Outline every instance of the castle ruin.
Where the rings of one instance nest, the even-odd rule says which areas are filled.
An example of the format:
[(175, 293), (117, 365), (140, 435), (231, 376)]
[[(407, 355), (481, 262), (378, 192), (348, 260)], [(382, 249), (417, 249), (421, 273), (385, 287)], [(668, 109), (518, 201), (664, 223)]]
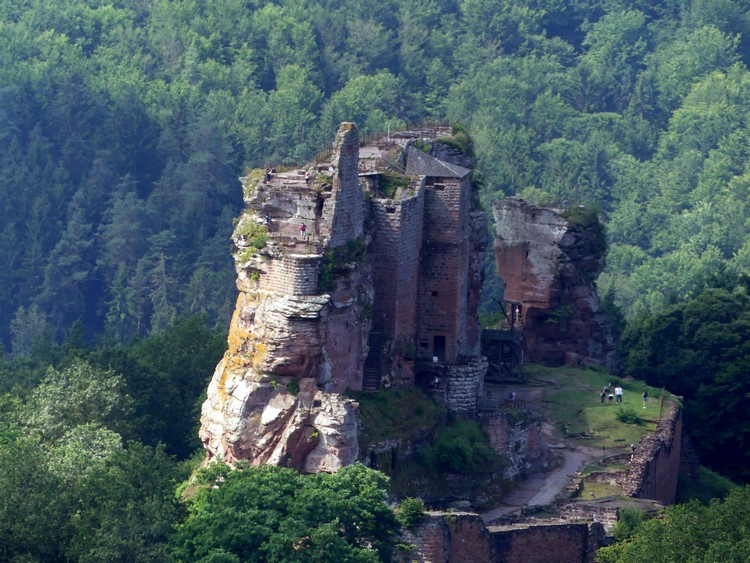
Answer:
[(474, 163), (448, 126), (430, 127), (383, 136), (360, 147), (356, 126), (345, 122), (338, 130), (330, 156), (291, 171), (255, 171), (242, 180), (247, 207), (234, 232), (239, 295), (228, 338), (229, 348), (215, 371), (202, 412), (200, 436), (210, 456), (233, 462), (244, 458), (254, 465), (273, 463), (309, 472), (335, 470), (358, 459), (356, 402), (342, 394), (348, 390), (374, 391), (394, 386), (421, 386), (458, 416), (474, 417), (488, 362), (480, 354), (480, 328), (476, 312), (482, 280), (483, 255), (486, 244), (486, 218), (472, 194), (471, 169)]

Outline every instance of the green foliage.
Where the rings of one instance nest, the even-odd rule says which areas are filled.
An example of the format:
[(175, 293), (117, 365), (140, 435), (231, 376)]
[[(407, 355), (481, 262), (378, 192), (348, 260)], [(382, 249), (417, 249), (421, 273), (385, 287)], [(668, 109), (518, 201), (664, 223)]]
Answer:
[(713, 499), (723, 499), (729, 492), (739, 486), (729, 479), (701, 465), (697, 483), (682, 477), (678, 480), (677, 499), (677, 503), (685, 503), (691, 500), (696, 500), (704, 504), (708, 504)]
[(251, 220), (245, 220), (235, 231), (234, 236), (243, 238), (253, 249), (260, 250), (266, 246), (268, 236), (266, 226)]
[(633, 407), (626, 407), (620, 406), (617, 410), (615, 414), (617, 420), (625, 424), (640, 425), (644, 422), (641, 417)]
[(398, 526), (394, 513), (386, 504), (387, 477), (360, 465), (346, 467), (333, 474), (301, 475), (292, 470), (276, 467), (250, 468), (222, 471), (187, 503), (188, 517), (178, 528), (172, 542), (174, 559), (184, 561), (221, 556), (223, 561), (232, 556), (242, 561), (287, 561), (291, 553), (298, 553), (301, 559), (312, 561), (375, 561), (388, 559)]
[[(155, 449), (132, 443), (125, 449), (116, 444), (101, 448), (91, 443), (84, 445), (80, 440), (92, 438), (91, 429), (83, 430), (79, 427), (77, 438), (50, 452), (48, 445), (25, 438), (0, 446), (0, 461), (3, 467), (0, 477), (0, 558), (5, 561), (53, 561), (64, 560), (87, 561), (167, 561), (166, 542), (181, 515), (174, 495), (174, 488), (178, 475), (175, 464), (164, 453), (162, 448)], [(96, 440), (101, 446), (110, 434), (99, 434)], [(110, 453), (103, 457), (99, 454), (108, 448)]]
[(410, 178), (407, 176), (403, 176), (391, 174), (383, 175), (382, 174), (379, 186), (380, 191), (385, 198), (393, 198), (399, 189), (407, 188), (410, 183)]
[(413, 388), (396, 388), (387, 390), (381, 390), (376, 394), (349, 392), (359, 402), (359, 411), (362, 421), (362, 428), (360, 434), (360, 444), (373, 445), (389, 439), (394, 439), (419, 429), (427, 429), (435, 427), (445, 412), (433, 399), (419, 389)]
[(672, 306), (658, 313), (644, 317), (637, 323), (632, 323), (623, 334), (621, 347), (628, 374), (645, 380), (652, 385), (666, 388), (685, 397), (685, 417), (687, 426), (701, 457), (712, 468), (740, 482), (749, 478), (744, 452), (750, 447), (749, 437), (744, 430), (747, 411), (744, 406), (743, 398), (750, 390), (743, 374), (750, 363), (750, 348), (745, 344), (750, 336), (750, 299), (742, 286), (734, 290), (720, 289), (706, 289), (692, 299)]
[(425, 507), (424, 503), (421, 499), (408, 497), (400, 502), (397, 512), (397, 517), (401, 526), (407, 528), (416, 528), (421, 524), (424, 518), (424, 511)]
[(31, 434), (48, 443), (57, 444), (73, 429), (84, 424), (96, 424), (127, 433), (132, 399), (127, 395), (123, 378), (109, 370), (100, 370), (83, 361), (75, 361), (71, 366), (61, 371), (49, 368), (44, 379), (32, 392), (22, 414), (22, 423)]
[(422, 456), (428, 466), (454, 473), (475, 473), (485, 471), (490, 468), (496, 456), (489, 444), (486, 436), (477, 422), (473, 421), (459, 421), (444, 428), (439, 432), (434, 445), (422, 450)]
[(625, 540), (631, 537), (636, 531), (639, 525), (646, 519), (646, 515), (645, 511), (635, 508), (622, 507), (618, 513), (618, 521), (614, 528), (614, 535), (617, 541)]
[(424, 153), (429, 154), (432, 149), (432, 143), (424, 139), (419, 138), (413, 141), (411, 146)]
[(292, 379), (288, 385), (287, 384), (287, 389), (290, 394), (295, 395), (299, 392), (299, 383), (297, 379)]
[(364, 253), (366, 249), (366, 244), (362, 238), (347, 241), (347, 244), (325, 252), (320, 262), (318, 272), (318, 286), (321, 292), (326, 292), (330, 291), (334, 288), (336, 280), (348, 273), (347, 264), (360, 260), (364, 257)]
[(594, 205), (584, 206), (583, 204), (565, 209), (562, 215), (569, 222), (571, 232), (579, 233), (583, 239), (582, 252), (589, 253), (595, 256), (602, 256), (606, 254), (607, 244), (606, 230), (599, 217), (600, 213), (598, 206)]
[(750, 538), (747, 533), (750, 528), (750, 489), (746, 487), (732, 490), (723, 501), (715, 500), (708, 506), (693, 502), (668, 508), (660, 518), (654, 518), (639, 524), (627, 541), (618, 542), (614, 546), (600, 549), (597, 553), (597, 561), (603, 563), (622, 561), (642, 562), (703, 561), (746, 561), (750, 553)]

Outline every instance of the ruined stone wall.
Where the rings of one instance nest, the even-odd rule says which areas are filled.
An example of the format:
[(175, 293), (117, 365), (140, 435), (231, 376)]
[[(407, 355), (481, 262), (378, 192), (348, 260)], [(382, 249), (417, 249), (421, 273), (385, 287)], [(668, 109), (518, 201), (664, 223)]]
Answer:
[(602, 526), (596, 523), (592, 524), (581, 523), (545, 525), (521, 525), (502, 527), (486, 527), (478, 515), (471, 513), (429, 513), (421, 526), (407, 537), (415, 547), (402, 555), (401, 561), (440, 563), (488, 562), (527, 563), (565, 563), (594, 561), (596, 549), (605, 543)]
[(469, 261), (467, 281), (468, 287), (465, 335), (466, 337), (464, 353), (468, 355), (479, 355), (481, 351), (481, 325), (479, 319), (479, 305), (484, 278), (485, 256), (488, 239), (487, 216), (484, 211), (472, 211), (470, 215), (469, 223), (470, 227), (469, 254)]
[(333, 157), (330, 164), (334, 167), (333, 188), (329, 198), (324, 203), (320, 231), (321, 236), (328, 237), (328, 246), (334, 248), (345, 244), (349, 241), (361, 237), (363, 233), (364, 215), (364, 203), (358, 177), (359, 144), (356, 126), (350, 123), (342, 124), (338, 131), (334, 142)]
[(665, 505), (669, 505), (675, 503), (678, 475), (680, 470), (682, 426), (682, 409), (670, 402), (666, 407), (666, 413), (657, 424), (656, 431), (643, 437), (639, 443), (630, 464), (623, 489), (626, 495), (637, 498), (654, 499)]
[(290, 295), (315, 295), (319, 293), (318, 284), (318, 269), (321, 255), (299, 255), (289, 254), (279, 259), (269, 260), (267, 272), (259, 278), (259, 289)]
[(484, 432), (488, 435), (490, 446), (508, 462), (503, 472), (503, 476), (510, 480), (519, 478), (545, 462), (546, 458), (546, 450), (541, 432), (541, 424), (539, 420), (523, 423), (514, 423), (512, 414), (508, 412), (480, 413), (480, 420)]
[(570, 523), (545, 525), (502, 527), (491, 527), (493, 561), (501, 561), (509, 563), (561, 563), (594, 561), (596, 549), (604, 543), (603, 530), (600, 524)]
[(616, 524), (623, 509), (642, 511), (650, 516), (654, 515), (660, 510), (664, 508), (662, 504), (652, 500), (630, 499), (620, 496), (610, 496), (590, 500), (580, 499), (560, 506), (559, 511), (560, 516), (571, 522), (582, 521), (600, 523), (607, 534), (612, 535)]
[[(430, 178), (426, 184), (425, 199), (425, 212), (422, 259), (420, 279), (418, 354), (422, 358), (428, 358), (434, 355), (442, 356), (441, 361), (454, 362), (458, 355), (467, 352), (466, 339), (469, 258), (469, 228), (468, 224), (469, 192), (468, 177), (461, 180), (452, 178)], [(445, 338), (444, 354), (436, 353), (435, 337)]]
[(484, 394), (484, 379), (489, 364), (484, 356), (472, 358), (466, 365), (448, 365), (446, 371), (447, 375), (445, 401), (448, 409), (459, 416), (472, 417), (476, 415), (477, 409), (477, 397)]
[(367, 350), (367, 340), (371, 326), (371, 315), (366, 313), (366, 309), (373, 300), (374, 296), (371, 271), (369, 265), (360, 264), (358, 268), (352, 271), (347, 278), (340, 280), (330, 295), (330, 308), (325, 326), (325, 333), (323, 341), (323, 359), (318, 372), (318, 386), (327, 392), (343, 393), (348, 389), (360, 390), (362, 386), (362, 373)]
[(373, 215), (375, 236), (370, 249), (375, 295), (373, 318), (374, 327), (383, 331), (396, 340), (413, 337), (416, 332), (418, 291), (419, 281), (419, 254), (421, 250), (424, 209), (424, 184), (423, 179), (418, 182), (415, 196), (401, 200), (383, 199), (372, 200), (371, 207)]

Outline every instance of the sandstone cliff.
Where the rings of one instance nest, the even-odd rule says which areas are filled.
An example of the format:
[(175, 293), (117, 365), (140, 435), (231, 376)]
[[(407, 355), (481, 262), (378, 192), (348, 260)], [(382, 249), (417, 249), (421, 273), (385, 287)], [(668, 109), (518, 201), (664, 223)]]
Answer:
[(373, 391), (394, 386), (421, 386), (427, 390), (436, 376), (444, 381), (437, 399), (459, 416), (475, 417), (488, 363), (479, 354), (480, 334), (476, 308), (482, 281), (482, 258), (486, 242), (486, 216), (476, 208), (469, 167), (474, 161), (461, 147), (471, 147), (466, 133), (453, 138), (451, 128), (439, 126), (390, 134), (360, 148), (356, 127), (345, 122), (338, 131), (329, 160), (314, 162), (291, 172), (255, 171), (242, 180), (247, 210), (238, 221), (233, 237), (239, 294), (230, 329), (228, 351), (214, 373), (202, 411), (200, 436), (209, 455), (230, 462), (243, 459), (255, 465), (269, 463), (293, 467), (305, 472), (332, 471), (358, 459), (357, 404), (342, 394), (347, 390)]
[[(303, 169), (285, 173), (263, 173), (242, 179), (247, 209), (232, 235), (238, 250), (235, 256), (239, 294), (229, 333), (228, 350), (216, 369), (202, 411), (200, 435), (210, 457), (220, 457), (230, 463), (243, 458), (254, 465), (269, 464), (289, 466), (305, 472), (332, 471), (355, 461), (358, 453), (356, 403), (340, 394), (347, 389), (360, 387), (370, 321), (366, 311), (371, 307), (373, 292), (369, 266), (360, 260), (362, 243), (347, 246), (345, 242), (362, 240), (362, 204), (357, 178), (356, 130), (350, 124), (342, 127), (335, 142), (332, 161), (320, 170)], [(321, 262), (337, 268), (337, 277), (322, 290)], [(307, 226), (303, 236), (300, 224)]]
[(495, 237), (494, 250), (498, 271), (505, 283), (505, 299), (521, 302), (525, 354), (527, 360), (552, 365), (572, 364), (576, 365), (597, 364), (612, 368), (614, 345), (610, 320), (602, 308), (593, 282), (604, 267), (605, 249), (601, 233), (577, 221), (570, 221), (555, 211), (530, 204), (518, 198), (506, 198), (495, 203), (493, 210), (495, 225)]

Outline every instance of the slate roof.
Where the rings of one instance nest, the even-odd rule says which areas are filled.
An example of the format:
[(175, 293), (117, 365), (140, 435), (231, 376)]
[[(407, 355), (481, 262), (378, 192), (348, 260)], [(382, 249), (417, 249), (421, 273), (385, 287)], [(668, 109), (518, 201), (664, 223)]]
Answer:
[(462, 178), (471, 173), (469, 169), (453, 164), (442, 161), (426, 154), (410, 145), (407, 149), (407, 155), (406, 175), (413, 176), (426, 176), (450, 178)]

